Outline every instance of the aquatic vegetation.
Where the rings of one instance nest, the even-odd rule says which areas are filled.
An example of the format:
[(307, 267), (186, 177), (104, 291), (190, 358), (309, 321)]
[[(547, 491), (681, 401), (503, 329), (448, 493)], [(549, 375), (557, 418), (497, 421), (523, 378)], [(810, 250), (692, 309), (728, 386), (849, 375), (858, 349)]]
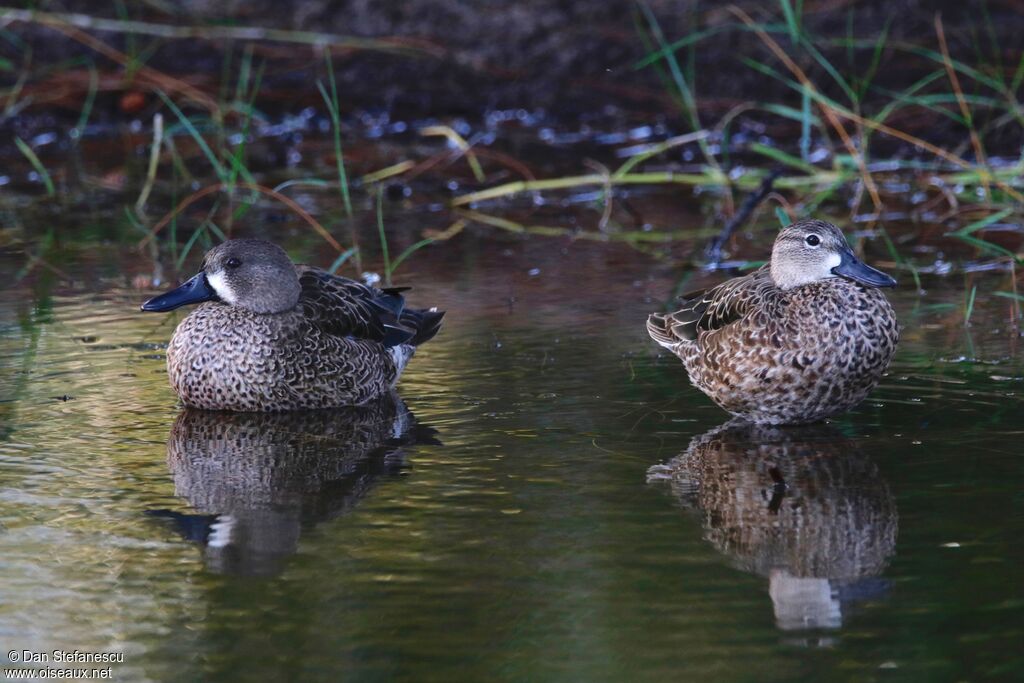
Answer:
[[(528, 110), (490, 110), (468, 88), (460, 114), (416, 118), (401, 111), (366, 109), (350, 61), (364, 51), (401, 65), (457, 63), (486, 72), (492, 68), (427, 41), (406, 37), (363, 37), (246, 25), (157, 21), (154, 12), (131, 3), (115, 3), (111, 17), (6, 8), (0, 43), (0, 125), (35, 125), (32, 113), (62, 108), (70, 113), (66, 133), (18, 133), (12, 186), (29, 199), (41, 190), (70, 210), (95, 206), (99, 190), (118, 236), (138, 239), (151, 255), (181, 268), (201, 250), (268, 221), (311, 231), (331, 246), (330, 269), (363, 273), (365, 261), (380, 267), (386, 279), (423, 249), (473, 232), (565, 240), (624, 242), (656, 259), (714, 269), (751, 266), (735, 236), (747, 226), (771, 226), (763, 215), (782, 212), (788, 221), (823, 214), (855, 234), (856, 247), (879, 251), (921, 291), (924, 277), (978, 267), (1003, 269), (1010, 280), (1000, 291), (1018, 292), (1016, 265), (1021, 260), (1024, 159), (1012, 142), (1024, 133), (1019, 91), (1024, 81), (1024, 53), (985, 9), (971, 27), (929, 15), (931, 29), (911, 38), (886, 19), (864, 27), (855, 7), (847, 12), (845, 30), (823, 29), (815, 4), (782, 0), (774, 5), (742, 3), (715, 11), (695, 5), (678, 21), (641, 1), (633, 5), (635, 58), (625, 70), (664, 89), (646, 94), (645, 109), (589, 113), (575, 120)], [(54, 60), (35, 56), (28, 27), (73, 45)], [(204, 61), (175, 70), (166, 53), (202, 41)], [(723, 98), (712, 81), (724, 79), (760, 84), (738, 98)], [(384, 210), (422, 216), (422, 226), (409, 235), (406, 221), (383, 221)], [(600, 96), (610, 107), (630, 98), (614, 89)], [(98, 157), (113, 157), (120, 138), (124, 158), (93, 168)], [(715, 53), (723, 42), (739, 46), (728, 54)], [(707, 51), (722, 59), (708, 70)], [(480, 118), (461, 112), (480, 105)], [(35, 183), (16, 181), (29, 172)]]
[[(944, 3), (937, 22), (933, 3), (737, 0), (738, 10), (712, 2), (546, 0), (252, 3), (32, 0), (33, 10), (0, 8), (0, 262), (12, 285), (0, 299), (0, 462), (0, 541), (6, 590), (0, 628), (20, 648), (124, 649), (127, 665), (113, 677), (135, 680), (371, 679), (662, 680), (681, 672), (695, 680), (991, 680), (1020, 671), (1020, 460), (1022, 187), (1024, 48), (1017, 9), (1007, 2)], [(417, 419), (398, 404), (281, 417), (182, 413), (167, 385), (166, 346), (182, 314), (132, 315), (135, 304), (193, 274), (203, 251), (242, 236), (274, 239), (295, 260), (351, 277), (418, 286), (410, 297), (458, 311), (403, 375), (401, 389)], [(901, 280), (890, 296), (904, 329), (894, 363), (865, 401), (824, 430), (716, 428), (726, 415), (686, 382), (682, 367), (645, 336), (641, 320), (672, 297), (756, 270), (781, 226), (812, 215), (839, 224), (856, 255)]]
[(47, 195), (52, 198), (55, 194), (55, 188), (49, 173), (39, 158), (29, 145), (23, 141), (20, 137), (15, 137), (14, 140), (18, 149), (26, 158), (35, 170), (46, 189)]

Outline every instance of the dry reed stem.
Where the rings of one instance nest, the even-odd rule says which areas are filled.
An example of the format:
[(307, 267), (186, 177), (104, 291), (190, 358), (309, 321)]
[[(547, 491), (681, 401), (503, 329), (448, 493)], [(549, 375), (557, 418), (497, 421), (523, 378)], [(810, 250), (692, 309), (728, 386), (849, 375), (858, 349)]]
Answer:
[[(212, 113), (219, 116), (219, 107), (215, 100), (190, 84), (147, 66), (142, 65), (137, 67), (135, 72), (136, 78), (147, 84), (167, 91), (181, 94)], [(133, 61), (128, 56), (87, 33), (72, 26), (51, 21), (40, 22), (126, 67)]]
[[(817, 104), (828, 121), (838, 134), (851, 156), (856, 161), (867, 190), (871, 198), (876, 211), (881, 211), (882, 204), (877, 187), (867, 168), (863, 152), (857, 149), (842, 123), (838, 118), (833, 108), (818, 100)], [(727, 9), (753, 30), (766, 45), (785, 65), (808, 91), (819, 92), (803, 71), (789, 56), (774, 39), (745, 12), (733, 4)]]
[(955, 94), (961, 113), (964, 118), (968, 128), (971, 143), (974, 150), (976, 159), (983, 168), (983, 172), (979, 174), (986, 193), (986, 202), (991, 200), (991, 189), (989, 183), (988, 165), (986, 156), (979, 137), (973, 123), (973, 119), (962, 90), (957, 73), (953, 66), (947, 43), (941, 18), (941, 13), (936, 13), (934, 22), (946, 71)]
[(345, 250), (315, 218), (293, 200), (271, 188), (253, 183), (238, 183), (232, 184), (218, 183), (197, 191), (185, 198), (173, 209), (164, 216), (137, 245), (140, 249), (148, 243), (174, 218), (189, 206), (205, 196), (227, 189), (246, 189), (256, 191), (271, 197), (285, 205), (306, 222), (339, 253)]
[(17, 22), (47, 25), (61, 24), (82, 29), (151, 36), (168, 39), (184, 39), (262, 41), (317, 46), (335, 46), (343, 49), (426, 54), (438, 57), (445, 55), (445, 49), (427, 40), (401, 36), (378, 38), (363, 38), (325, 33), (253, 26), (182, 26), (143, 21), (105, 18), (79, 13), (63, 13), (0, 7), (0, 22)]
[[(882, 123), (868, 119), (842, 107), (836, 107), (831, 110), (846, 118), (865, 126), (901, 140), (926, 151), (930, 152), (936, 156), (962, 168), (974, 171), (975, 167), (968, 161), (938, 146)], [(1007, 184), (996, 179), (994, 184), (1019, 202), (1024, 202), (1024, 196)], [(754, 29), (761, 31), (762, 39), (775, 46), (784, 55), (777, 43), (761, 29)], [(791, 63), (787, 55), (785, 61)], [(752, 21), (748, 15), (746, 19)], [(794, 68), (799, 68), (794, 64)]]
[(473, 151), (471, 146), (460, 134), (450, 127), (446, 125), (436, 125), (423, 128), (420, 132), (420, 136), (440, 136), (444, 137), (459, 150), (459, 156), (465, 156), (477, 181), (481, 183), (486, 182), (486, 177)]

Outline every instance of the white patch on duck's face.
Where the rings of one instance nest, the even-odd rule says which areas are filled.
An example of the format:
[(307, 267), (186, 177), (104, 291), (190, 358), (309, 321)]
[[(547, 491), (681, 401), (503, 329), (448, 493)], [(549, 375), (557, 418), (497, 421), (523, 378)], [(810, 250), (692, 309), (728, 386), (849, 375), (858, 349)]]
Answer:
[(206, 278), (209, 285), (224, 302), (233, 305), (237, 303), (238, 299), (234, 291), (228, 283), (223, 270), (212, 274), (207, 274)]
[(814, 252), (810, 256), (807, 266), (803, 271), (802, 276), (798, 280), (801, 284), (838, 277), (832, 270), (841, 264), (842, 258), (840, 254), (835, 252), (825, 254), (818, 252)]
[(829, 255), (826, 261), (825, 266), (828, 274), (823, 277), (837, 277), (833, 271), (833, 269), (839, 266), (842, 261), (842, 256), (838, 253), (834, 252)]

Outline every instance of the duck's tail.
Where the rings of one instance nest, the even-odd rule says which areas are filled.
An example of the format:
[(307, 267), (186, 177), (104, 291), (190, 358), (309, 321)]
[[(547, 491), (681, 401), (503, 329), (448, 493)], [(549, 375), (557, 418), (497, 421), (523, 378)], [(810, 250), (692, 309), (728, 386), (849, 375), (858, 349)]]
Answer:
[(399, 320), (402, 326), (411, 329), (414, 333), (411, 338), (404, 342), (415, 347), (420, 345), (432, 339), (440, 330), (445, 312), (439, 311), (435, 308), (429, 309), (407, 309), (402, 311)]
[(396, 382), (418, 346), (432, 339), (440, 329), (445, 312), (434, 309), (407, 309), (402, 311), (398, 320), (398, 325), (388, 326), (388, 335), (395, 338), (393, 343), (388, 344), (386, 336), (385, 344), (392, 355), (397, 371), (395, 377)]
[(671, 316), (668, 314), (656, 314), (649, 315), (647, 322), (647, 330), (652, 339), (665, 348), (672, 349), (677, 346), (680, 340), (673, 331)]

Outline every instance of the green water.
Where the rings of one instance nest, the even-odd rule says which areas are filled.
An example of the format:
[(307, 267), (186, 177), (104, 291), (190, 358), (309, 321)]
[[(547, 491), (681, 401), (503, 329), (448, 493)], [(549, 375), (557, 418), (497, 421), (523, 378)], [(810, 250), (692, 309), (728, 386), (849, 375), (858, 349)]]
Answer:
[[(468, 240), (410, 262), (400, 278), (417, 285), (409, 301), (450, 310), (445, 329), (412, 362), (398, 390), (413, 419), (393, 405), (377, 421), (351, 416), (222, 422), (208, 416), (183, 416), (166, 381), (163, 351), (177, 318), (135, 312), (149, 292), (126, 287), (139, 256), (115, 250), (62, 264), (76, 279), (62, 286), (44, 276), (0, 293), (0, 641), (1, 649), (119, 651), (126, 661), (111, 666), (118, 681), (417, 680), (977, 681), (1018, 679), (1024, 663), (1024, 476), (1024, 365), (1006, 299), (979, 299), (965, 331), (962, 282), (926, 281), (925, 295), (905, 286), (892, 295), (905, 332), (894, 367), (866, 404), (824, 428), (763, 433), (717, 430), (728, 418), (688, 384), (680, 363), (659, 353), (642, 328), (645, 315), (665, 301), (679, 275), (641, 255), (602, 245), (565, 245), (537, 239), (483, 250)], [(1001, 275), (978, 275), (979, 291), (999, 289)], [(4, 260), (5, 279), (24, 264)]]

